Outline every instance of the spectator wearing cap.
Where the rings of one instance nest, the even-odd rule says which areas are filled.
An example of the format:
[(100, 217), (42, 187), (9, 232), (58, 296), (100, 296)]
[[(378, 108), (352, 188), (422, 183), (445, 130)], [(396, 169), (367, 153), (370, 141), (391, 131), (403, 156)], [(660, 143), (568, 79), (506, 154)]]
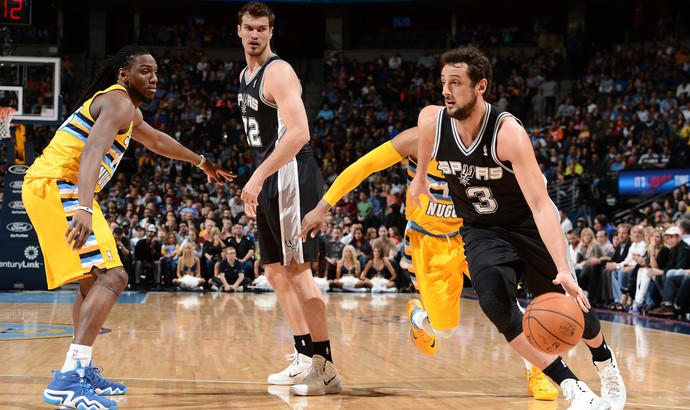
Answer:
[(137, 243), (141, 240), (145, 238), (146, 234), (146, 232), (145, 228), (137, 224), (136, 226), (135, 224), (134, 232), (132, 233), (131, 244), (131, 249), (135, 249)]
[(131, 225), (129, 221), (125, 219), (119, 224), (123, 231), (123, 236), (129, 239), (132, 235), (132, 233), (130, 229)]
[(669, 317), (674, 316), (680, 313), (686, 313), (689, 307), (688, 303), (690, 288), (690, 246), (681, 239), (681, 230), (677, 226), (673, 226), (664, 231), (664, 239), (668, 247), (670, 248), (669, 257), (663, 277), (662, 296), (662, 301), (660, 306), (649, 311), (650, 315)]
[(583, 217), (578, 217), (576, 221), (576, 225), (573, 229), (578, 236), (579, 236), (583, 229), (587, 227), (587, 220)]

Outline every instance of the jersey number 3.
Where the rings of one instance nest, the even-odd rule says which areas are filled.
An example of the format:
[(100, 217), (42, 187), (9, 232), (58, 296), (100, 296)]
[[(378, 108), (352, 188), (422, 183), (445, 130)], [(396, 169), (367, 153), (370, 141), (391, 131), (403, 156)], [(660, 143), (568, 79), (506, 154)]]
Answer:
[(243, 116), (242, 118), (244, 125), (245, 131), (247, 135), (247, 139), (249, 146), (257, 148), (262, 147), (262, 143), (260, 135), (259, 126), (258, 121), (253, 117), (247, 117)]
[(498, 204), (496, 200), (492, 195), (491, 189), (487, 187), (470, 187), (466, 189), (466, 194), (468, 198), (476, 198), (480, 201), (472, 203), (477, 213), (482, 214), (490, 214), (495, 212), (498, 208)]

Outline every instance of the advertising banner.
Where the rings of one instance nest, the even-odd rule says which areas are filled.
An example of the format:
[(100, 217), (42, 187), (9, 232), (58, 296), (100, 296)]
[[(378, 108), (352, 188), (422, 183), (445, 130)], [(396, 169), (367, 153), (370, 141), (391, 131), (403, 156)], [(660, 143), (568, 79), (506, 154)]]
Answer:
[[(0, 290), (17, 289), (26, 289), (43, 290), (47, 289), (43, 258), (35, 231), (28, 217), (21, 198), (21, 191), (24, 178), (28, 165), (14, 165), (14, 149), (9, 149), (8, 154), (8, 164), (13, 164), (8, 166), (4, 181), (2, 208), (0, 215)], [(28, 142), (26, 160), (29, 165), (34, 160), (33, 150)]]
[(618, 177), (618, 186), (620, 195), (657, 195), (673, 191), (677, 187), (687, 184), (690, 180), (690, 169), (662, 169), (658, 170), (630, 170), (620, 171)]

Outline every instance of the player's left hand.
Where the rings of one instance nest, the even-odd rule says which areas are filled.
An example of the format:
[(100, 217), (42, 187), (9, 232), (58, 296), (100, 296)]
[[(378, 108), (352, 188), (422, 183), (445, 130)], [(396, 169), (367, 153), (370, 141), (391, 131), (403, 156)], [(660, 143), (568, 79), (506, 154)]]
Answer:
[(576, 301), (580, 307), (584, 312), (588, 312), (591, 307), (588, 299), (581, 288), (575, 280), (571, 272), (559, 272), (553, 282), (556, 285), (561, 285), (569, 296)]
[(223, 185), (226, 181), (231, 182), (237, 175), (227, 170), (211, 161), (207, 160), (201, 165), (200, 169), (206, 173), (208, 182), (214, 182)]
[(259, 181), (255, 176), (257, 175), (255, 173), (245, 185), (242, 191), (241, 195), (241, 199), (244, 203), (245, 208), (245, 212), (247, 216), (252, 218), (256, 218), (256, 210), (258, 206), (258, 196), (262, 189), (263, 181)]

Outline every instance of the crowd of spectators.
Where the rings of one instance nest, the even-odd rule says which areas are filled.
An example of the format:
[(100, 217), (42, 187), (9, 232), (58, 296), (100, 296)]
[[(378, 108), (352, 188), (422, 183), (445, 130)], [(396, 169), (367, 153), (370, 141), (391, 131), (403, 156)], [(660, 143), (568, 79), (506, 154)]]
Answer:
[[(134, 142), (114, 180), (97, 196), (106, 217), (113, 227), (132, 285), (172, 287), (187, 283), (228, 290), (247, 286), (260, 275), (260, 252), (256, 239), (255, 221), (245, 215), (239, 193), (251, 172), (253, 160), (245, 139), (236, 100), (242, 62), (205, 56), (204, 47), (228, 37), (222, 33), (197, 32), (200, 41), (187, 51), (166, 51), (156, 57), (159, 64), (159, 82), (155, 100), (140, 107), (147, 121), (192, 149), (236, 172), (239, 178), (224, 186), (210, 184), (192, 166), (158, 157)], [(487, 100), (513, 113), (523, 121), (533, 141), (536, 156), (550, 184), (573, 179), (584, 188), (582, 202), (594, 206), (608, 194), (615, 193), (615, 174), (622, 169), (671, 167), (687, 163), (690, 134), (690, 63), (688, 45), (669, 36), (661, 42), (623, 46), (599, 51), (583, 65), (584, 70), (569, 82), (560, 77), (567, 62), (561, 53), (542, 48), (529, 55), (525, 49), (487, 49), (494, 67), (494, 79)], [(369, 61), (359, 61), (336, 51), (324, 60), (324, 86), (320, 108), (312, 120), (312, 149), (321, 166), (325, 185), (329, 185), (346, 166), (407, 128), (414, 126), (420, 108), (429, 104), (442, 104), (436, 54), (427, 52), (415, 61), (406, 61), (398, 52)], [(409, 277), (400, 266), (407, 172), (403, 163), (373, 175), (335, 206), (323, 231), (320, 262), (314, 265), (315, 274), (342, 286), (342, 275), (353, 275), (351, 262), (345, 262), (344, 247), (352, 245), (358, 265), (356, 281), (365, 286), (374, 269), (388, 278), (385, 288), (410, 289)], [(632, 216), (654, 227), (671, 225), (687, 210), (687, 189)], [(189, 42), (186, 26), (167, 28), (146, 27), (141, 38), (178, 47), (182, 35)], [(55, 128), (35, 126), (30, 134), (38, 153), (47, 144)], [(64, 58), (63, 89), (74, 91), (74, 76), (70, 60)], [(198, 266), (187, 256), (183, 266), (178, 261), (190, 246)], [(598, 238), (596, 230), (581, 239), (589, 245)], [(229, 249), (234, 250), (230, 269), (227, 262)], [(374, 249), (380, 249), (381, 259), (374, 259)], [(592, 246), (585, 246), (590, 257)]]
[(639, 215), (629, 222), (623, 222), (614, 227), (609, 224), (605, 215), (596, 215), (591, 224), (586, 219), (578, 220), (574, 228), (567, 216), (562, 215), (562, 226), (568, 241), (571, 258), (577, 262), (575, 266), (579, 284), (585, 290), (591, 304), (595, 307), (617, 311), (671, 318), (679, 317), (690, 320), (690, 212), (687, 208), (688, 192), (676, 189), (672, 198), (668, 198), (663, 205), (655, 201), (654, 208), (669, 217), (657, 221), (653, 211), (649, 217)]

